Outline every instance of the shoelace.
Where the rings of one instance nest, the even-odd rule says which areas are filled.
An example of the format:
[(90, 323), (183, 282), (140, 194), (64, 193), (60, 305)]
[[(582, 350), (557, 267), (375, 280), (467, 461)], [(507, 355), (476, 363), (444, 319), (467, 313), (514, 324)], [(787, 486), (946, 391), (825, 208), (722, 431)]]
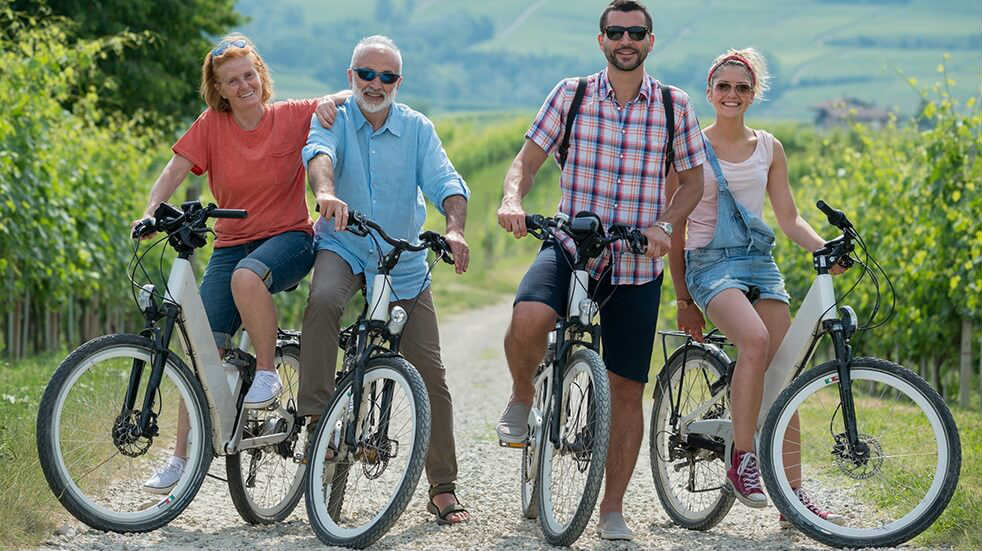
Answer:
[(751, 452), (744, 452), (741, 457), (737, 472), (745, 489), (749, 490), (754, 489), (762, 491), (759, 472), (757, 464), (756, 457)]
[(809, 510), (813, 513), (820, 517), (825, 518), (826, 513), (818, 508), (817, 505), (812, 502), (810, 498), (800, 486), (795, 492), (796, 495), (801, 503)]

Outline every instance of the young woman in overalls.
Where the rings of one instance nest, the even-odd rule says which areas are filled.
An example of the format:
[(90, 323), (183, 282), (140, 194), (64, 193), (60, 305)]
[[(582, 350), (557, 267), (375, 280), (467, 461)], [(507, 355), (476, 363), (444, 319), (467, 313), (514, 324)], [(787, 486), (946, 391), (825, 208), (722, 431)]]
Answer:
[[(789, 186), (786, 155), (780, 142), (766, 131), (748, 128), (743, 117), (753, 101), (762, 99), (769, 78), (763, 57), (753, 49), (732, 50), (716, 58), (708, 73), (706, 95), (716, 114), (716, 121), (704, 130), (707, 159), (704, 196), (680, 231), (675, 231), (669, 259), (677, 298), (679, 328), (700, 341), (705, 323), (703, 312), (737, 346), (738, 358), (731, 382), (731, 404), (734, 438), (732, 465), (726, 476), (738, 500), (751, 507), (767, 507), (767, 500), (761, 485), (757, 458), (754, 452), (754, 433), (760, 407), (765, 371), (790, 325), (789, 298), (781, 274), (771, 254), (775, 234), (762, 219), (765, 189), (780, 227), (790, 239), (810, 252), (823, 247), (825, 242), (799, 214)], [(843, 517), (819, 510), (799, 486), (797, 496), (817, 514), (833, 522)], [(788, 433), (797, 433), (797, 417)], [(794, 442), (787, 451), (800, 453)], [(800, 473), (789, 473), (792, 480), (800, 479)]]

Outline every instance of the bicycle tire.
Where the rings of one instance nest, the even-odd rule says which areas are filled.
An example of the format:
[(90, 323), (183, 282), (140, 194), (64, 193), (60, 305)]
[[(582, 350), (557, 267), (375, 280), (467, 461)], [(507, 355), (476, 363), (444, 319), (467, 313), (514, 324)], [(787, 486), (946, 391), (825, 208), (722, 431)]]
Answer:
[[(562, 419), (564, 426), (560, 428), (561, 445), (557, 455), (557, 446), (548, 440), (553, 420), (551, 413), (552, 403), (550, 399), (543, 425), (545, 438), (540, 455), (539, 475), (540, 481), (539, 520), (545, 539), (552, 545), (569, 546), (579, 538), (594, 510), (605, 468), (610, 434), (610, 392), (606, 369), (599, 355), (592, 350), (583, 348), (572, 353), (563, 374)], [(565, 490), (568, 481), (582, 478), (582, 490), (572, 490), (569, 495), (579, 494), (575, 505), (569, 512), (563, 507)], [(561, 472), (556, 476), (552, 471), (556, 465)], [(581, 477), (575, 476), (573, 470), (586, 475)]]
[[(357, 446), (350, 450), (342, 437), (355, 412), (349, 411), (354, 373), (347, 374), (338, 386), (334, 399), (320, 418), (309, 460), (305, 501), (311, 526), (319, 539), (325, 544), (357, 548), (367, 547), (383, 536), (399, 518), (412, 497), (421, 475), (429, 440), (431, 423), (429, 402), (425, 384), (416, 369), (402, 357), (387, 356), (369, 359), (364, 371), (362, 411), (359, 415), (360, 426), (356, 428)], [(342, 435), (335, 457), (340, 464), (351, 462), (350, 468), (344, 470), (344, 496), (335, 493), (336, 470), (326, 466), (325, 456), (335, 431)], [(372, 432), (383, 417), (379, 404), (387, 389), (400, 392), (389, 408), (391, 426), (406, 428), (393, 439), (391, 433)], [(380, 485), (392, 491), (366, 489), (384, 477)], [(389, 470), (391, 459), (400, 459), (399, 466)], [(356, 490), (364, 490), (365, 494), (347, 495)], [(337, 503), (337, 512), (331, 511), (332, 503)], [(397, 438), (413, 440), (408, 445)], [(408, 453), (400, 457), (407, 446)]]
[[(225, 463), (230, 496), (239, 515), (249, 524), (269, 524), (282, 521), (292, 513), (302, 496), (304, 488), (305, 467), (296, 454), (302, 454), (306, 441), (306, 431), (299, 428), (281, 443), (245, 450), (226, 456)], [(279, 348), (276, 352), (275, 366), (283, 384), (283, 391), (279, 399), (284, 408), (294, 417), (295, 423), (300, 421), (296, 417), (300, 362), (300, 351), (298, 346), (291, 344)], [(275, 427), (279, 423), (285, 428), (286, 420), (279, 417), (280, 411), (250, 410), (246, 414), (254, 417), (254, 425)]]
[[(543, 439), (543, 427), (546, 405), (550, 398), (549, 375), (536, 373), (535, 390), (533, 402), (529, 415), (529, 433), (527, 445), (523, 449), (521, 476), (522, 513), (524, 518), (535, 520), (538, 516), (538, 506), (541, 482), (538, 472)], [(540, 369), (551, 369), (551, 366), (540, 366)]]
[[(140, 387), (135, 404), (137, 408), (142, 406), (145, 386), (150, 374), (154, 343), (145, 337), (129, 334), (116, 334), (99, 337), (81, 345), (60, 364), (46, 387), (40, 404), (36, 427), (38, 455), (47, 483), (59, 501), (74, 517), (93, 528), (120, 533), (150, 531), (169, 523), (189, 505), (202, 484), (212, 459), (212, 432), (206, 397), (199, 382), (176, 354), (169, 354), (158, 389), (157, 436), (117, 445), (113, 437), (135, 359), (144, 362)], [(188, 409), (190, 424), (187, 464), (175, 487), (167, 494), (148, 500), (141, 483), (157, 463), (172, 454), (169, 448), (176, 438), (176, 417), (181, 397)], [(73, 448), (71, 435), (86, 434), (86, 440)], [(78, 401), (78, 415), (72, 410)]]
[[(781, 393), (769, 412), (761, 433), (761, 467), (768, 492), (780, 512), (799, 530), (820, 542), (837, 547), (872, 547), (895, 546), (911, 539), (930, 526), (945, 509), (955, 490), (959, 477), (961, 461), (960, 437), (952, 415), (940, 396), (919, 376), (892, 362), (874, 358), (854, 358), (850, 364), (857, 427), (863, 449), (860, 455), (850, 454), (844, 440), (836, 362), (829, 362), (806, 372)], [(841, 506), (843, 525), (834, 524), (810, 512), (796, 496), (783, 466), (783, 451), (786, 432), (795, 412), (800, 416), (800, 479), (811, 493), (828, 488), (826, 498)], [(931, 476), (919, 476), (915, 469), (924, 464)], [(909, 495), (912, 509), (907, 511), (906, 500)]]
[[(726, 484), (726, 471), (725, 458), (707, 450), (688, 446), (678, 427), (671, 426), (672, 399), (679, 400), (679, 415), (683, 416), (697, 409), (713, 396), (708, 386), (728, 373), (728, 365), (726, 361), (701, 345), (690, 345), (687, 351), (679, 350), (670, 359), (657, 378), (649, 434), (649, 449), (653, 480), (663, 508), (675, 524), (688, 529), (703, 531), (711, 529), (725, 517), (734, 503), (735, 497)], [(712, 407), (699, 418), (708, 419), (729, 416), (724, 402)], [(683, 463), (672, 464), (679, 459), (685, 460), (685, 471), (676, 468)], [(685, 363), (685, 378), (682, 378), (683, 358)], [(691, 492), (687, 487), (690, 482), (694, 485)]]

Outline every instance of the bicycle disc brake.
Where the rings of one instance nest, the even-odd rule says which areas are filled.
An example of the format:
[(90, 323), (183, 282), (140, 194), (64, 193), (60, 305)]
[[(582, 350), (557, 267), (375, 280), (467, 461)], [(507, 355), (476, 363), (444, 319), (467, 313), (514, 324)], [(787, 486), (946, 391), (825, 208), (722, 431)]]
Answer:
[(874, 436), (867, 434), (860, 434), (855, 450), (850, 452), (846, 433), (835, 434), (835, 443), (831, 452), (840, 471), (851, 478), (858, 480), (868, 479), (879, 473), (884, 462), (883, 448)]
[(131, 457), (137, 457), (145, 454), (152, 444), (153, 439), (158, 433), (157, 416), (155, 412), (150, 412), (148, 430), (149, 434), (142, 434), (137, 423), (141, 412), (137, 410), (125, 415), (118, 416), (112, 428), (112, 441), (121, 454)]

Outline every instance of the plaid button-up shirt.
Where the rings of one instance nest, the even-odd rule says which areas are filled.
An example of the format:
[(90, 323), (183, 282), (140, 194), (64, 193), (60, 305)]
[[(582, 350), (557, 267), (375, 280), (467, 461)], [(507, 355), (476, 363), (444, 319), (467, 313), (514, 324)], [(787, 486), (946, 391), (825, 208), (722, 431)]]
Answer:
[[(648, 74), (644, 75), (639, 95), (633, 100), (620, 107), (605, 69), (588, 77), (588, 82), (579, 112), (574, 121), (566, 163), (561, 175), (561, 200), (557, 210), (572, 218), (579, 211), (589, 211), (598, 215), (605, 227), (621, 224), (641, 229), (653, 226), (665, 207), (665, 160), (667, 140), (666, 119), (660, 84)], [(525, 136), (547, 152), (555, 154), (564, 134), (567, 114), (579, 80), (572, 77), (557, 84), (545, 101)], [(662, 261), (631, 253), (622, 241), (612, 244), (615, 261), (611, 263), (609, 250), (587, 264), (592, 278), (597, 279), (612, 264), (612, 285), (640, 285), (655, 279), (662, 272)], [(678, 172), (702, 165), (705, 159), (702, 132), (686, 93), (676, 89), (673, 93), (675, 128), (673, 167)], [(568, 236), (560, 234), (560, 242), (571, 255), (575, 255), (575, 246)]]

